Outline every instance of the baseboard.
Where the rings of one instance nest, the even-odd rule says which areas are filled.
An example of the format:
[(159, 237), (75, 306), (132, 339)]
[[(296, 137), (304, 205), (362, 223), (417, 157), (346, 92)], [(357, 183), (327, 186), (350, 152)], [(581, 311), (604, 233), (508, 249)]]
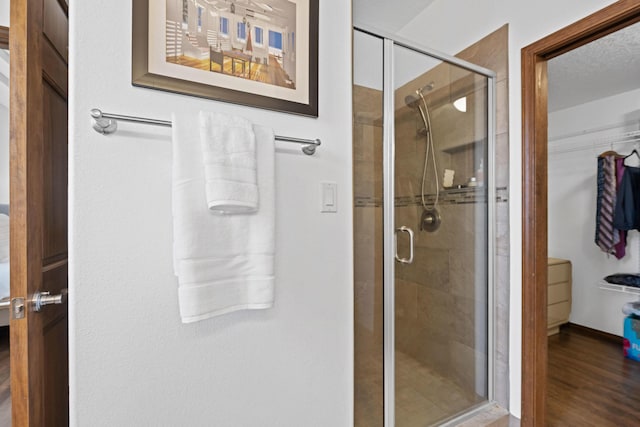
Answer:
[(584, 335), (593, 337), (598, 339), (605, 340), (622, 346), (623, 341), (623, 337), (612, 334), (602, 331), (591, 328), (585, 326), (572, 323), (568, 323), (560, 327), (562, 328), (560, 329), (569, 328), (573, 331)]

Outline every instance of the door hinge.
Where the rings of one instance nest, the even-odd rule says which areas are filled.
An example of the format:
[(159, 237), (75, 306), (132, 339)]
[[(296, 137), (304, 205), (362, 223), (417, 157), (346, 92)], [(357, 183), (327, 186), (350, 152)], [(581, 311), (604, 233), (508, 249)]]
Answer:
[(11, 303), (11, 313), (12, 319), (20, 319), (24, 318), (25, 314), (25, 299), (20, 297), (16, 297), (18, 298), (12, 298)]

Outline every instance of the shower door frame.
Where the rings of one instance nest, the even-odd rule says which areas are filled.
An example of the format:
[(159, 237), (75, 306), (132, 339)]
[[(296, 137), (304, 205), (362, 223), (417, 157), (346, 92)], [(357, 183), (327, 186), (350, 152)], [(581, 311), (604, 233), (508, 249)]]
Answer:
[(353, 29), (383, 40), (383, 231), (383, 321), (384, 423), (385, 427), (395, 427), (395, 300), (394, 296), (395, 278), (395, 245), (393, 237), (395, 232), (395, 125), (394, 47), (402, 47), (485, 76), (487, 80), (487, 263), (487, 375), (488, 397), (487, 401), (458, 416), (445, 421), (441, 426), (453, 426), (483, 411), (494, 402), (495, 390), (494, 366), (495, 356), (495, 226), (496, 198), (495, 175), (496, 101), (496, 72), (405, 39), (365, 24), (354, 22)]

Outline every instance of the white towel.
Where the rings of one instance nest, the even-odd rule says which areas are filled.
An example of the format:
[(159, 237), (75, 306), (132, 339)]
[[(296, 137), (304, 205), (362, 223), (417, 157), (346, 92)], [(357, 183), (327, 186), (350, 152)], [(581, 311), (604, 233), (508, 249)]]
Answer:
[(202, 148), (206, 187), (206, 195), (209, 208), (215, 212), (223, 214), (255, 212), (258, 207), (258, 189), (256, 167), (256, 159), (255, 136), (251, 123), (244, 118), (221, 113), (200, 112), (200, 140)]
[(174, 235), (174, 267), (179, 283), (179, 302), (181, 318), (184, 323), (194, 322), (241, 309), (259, 309), (272, 307), (274, 297), (274, 248), (275, 208), (274, 185), (274, 135), (271, 129), (255, 126), (258, 182), (260, 197), (259, 209), (257, 213), (238, 215), (216, 215), (208, 209), (205, 199), (205, 178), (197, 115), (173, 114), (173, 213)]

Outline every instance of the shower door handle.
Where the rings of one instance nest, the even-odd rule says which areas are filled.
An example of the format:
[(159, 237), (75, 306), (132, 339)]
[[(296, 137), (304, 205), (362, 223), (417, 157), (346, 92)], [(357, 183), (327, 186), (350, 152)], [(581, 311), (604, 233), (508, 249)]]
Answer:
[[(400, 226), (402, 227), (397, 228), (394, 235), (395, 243), (395, 257), (398, 262), (405, 264), (410, 264), (413, 262), (414, 254), (414, 232), (410, 228), (405, 226)], [(409, 236), (409, 258), (403, 258), (399, 257), (398, 252), (397, 237), (399, 232), (406, 232)]]

